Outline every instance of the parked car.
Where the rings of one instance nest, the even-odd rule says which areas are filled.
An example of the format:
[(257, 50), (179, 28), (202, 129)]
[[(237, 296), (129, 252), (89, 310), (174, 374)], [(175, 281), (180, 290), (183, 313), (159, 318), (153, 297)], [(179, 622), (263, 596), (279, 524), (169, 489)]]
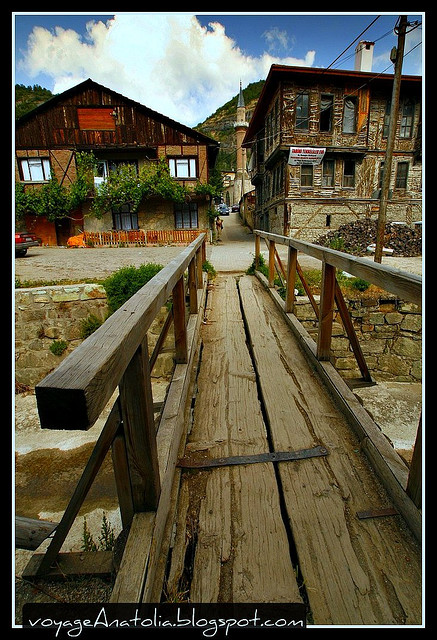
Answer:
[(31, 233), (24, 231), (26, 232), (15, 232), (15, 257), (21, 257), (26, 255), (28, 248), (37, 246), (41, 246), (42, 242), (40, 238)]
[(230, 211), (230, 207), (229, 207), (224, 203), (222, 203), (218, 205), (217, 209), (220, 215), (229, 215)]
[(232, 204), (231, 211), (234, 212), (239, 212), (239, 204), (234, 204), (233, 206)]

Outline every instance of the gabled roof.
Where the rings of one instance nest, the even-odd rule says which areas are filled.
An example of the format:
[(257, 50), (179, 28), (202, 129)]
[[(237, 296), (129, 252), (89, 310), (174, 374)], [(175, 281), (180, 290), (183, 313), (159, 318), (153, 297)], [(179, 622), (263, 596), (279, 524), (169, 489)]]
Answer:
[[(243, 141), (242, 146), (247, 147), (251, 145), (258, 131), (263, 128), (265, 115), (269, 105), (281, 81), (318, 82), (323, 79), (333, 80), (346, 85), (348, 81), (357, 80), (363, 84), (371, 83), (371, 86), (386, 87), (391, 90), (394, 74), (376, 74), (372, 72), (367, 72), (322, 68), (290, 66), (282, 65), (272, 65), (258, 100)], [(422, 76), (403, 75), (401, 81), (401, 89), (406, 86), (421, 88)]]
[(90, 77), (88, 79), (53, 97), (17, 119), (15, 124), (16, 128), (30, 119), (34, 116), (49, 110), (55, 106), (60, 102), (76, 94), (88, 89), (96, 89), (109, 93), (119, 100), (130, 105), (147, 116), (159, 121), (168, 126), (190, 136), (207, 145), (219, 146), (219, 142), (189, 127), (153, 110), (148, 107), (94, 81)]

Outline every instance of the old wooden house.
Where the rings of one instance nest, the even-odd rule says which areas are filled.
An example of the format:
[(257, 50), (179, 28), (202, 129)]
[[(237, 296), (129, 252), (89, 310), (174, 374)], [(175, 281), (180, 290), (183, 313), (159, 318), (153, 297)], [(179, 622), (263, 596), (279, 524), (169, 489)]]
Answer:
[[(375, 74), (368, 71), (353, 71), (272, 65), (243, 142), (250, 151), (249, 165), (252, 182), (256, 190), (255, 223), (258, 228), (311, 241), (330, 230), (363, 217), (377, 218), (386, 146), (393, 80), (392, 74)], [(387, 221), (397, 221), (413, 225), (422, 218), (421, 169), (421, 109), (422, 85), (420, 76), (402, 76), (397, 127), (387, 214)]]
[[(75, 180), (77, 168), (76, 163), (76, 152), (92, 151), (97, 160), (95, 185), (104, 180), (112, 169), (124, 163), (133, 164), (138, 170), (147, 163), (156, 163), (160, 158), (165, 158), (173, 178), (190, 189), (198, 183), (207, 183), (218, 152), (219, 143), (204, 135), (114, 91), (88, 79), (44, 103), (16, 121), (16, 179), (24, 184), (26, 189), (35, 189), (49, 181), (51, 175), (56, 177), (59, 183), (67, 186)], [(87, 201), (69, 215), (52, 222), (43, 217), (27, 217), (25, 222), (28, 230), (37, 233), (47, 245), (65, 245), (68, 238), (82, 231), (94, 232), (113, 230), (202, 230), (208, 227), (207, 211), (210, 206), (210, 196), (192, 194), (182, 205), (159, 197), (145, 199), (134, 212), (128, 204), (107, 212), (99, 219), (89, 214), (91, 200)]]

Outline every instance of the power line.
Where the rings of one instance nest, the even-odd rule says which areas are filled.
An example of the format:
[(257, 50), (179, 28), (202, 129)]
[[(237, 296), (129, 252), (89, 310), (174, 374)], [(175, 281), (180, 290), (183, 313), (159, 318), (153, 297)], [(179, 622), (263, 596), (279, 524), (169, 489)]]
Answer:
[(382, 16), (377, 16), (370, 24), (370, 25), (359, 34), (346, 48), (326, 69), (328, 69), (347, 51), (364, 33)]

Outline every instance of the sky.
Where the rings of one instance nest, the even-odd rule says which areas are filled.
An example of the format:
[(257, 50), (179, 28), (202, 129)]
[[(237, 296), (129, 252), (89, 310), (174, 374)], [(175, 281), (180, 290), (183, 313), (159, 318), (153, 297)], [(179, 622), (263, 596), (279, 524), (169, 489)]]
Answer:
[[(394, 73), (388, 56), (398, 40), (393, 30), (399, 17), (395, 12), (382, 14), (344, 13), (303, 14), (287, 13), (224, 13), (208, 14), (184, 12), (125, 12), (104, 14), (31, 12), (14, 12), (12, 16), (13, 70), (14, 84), (38, 85), (59, 93), (89, 78), (187, 126), (194, 127), (239, 92), (240, 81), (244, 89), (249, 83), (266, 78), (271, 65), (278, 64), (354, 70), (354, 48), (360, 39), (375, 42), (372, 73)], [(425, 14), (407, 14), (409, 22), (422, 23), (407, 34), (402, 73), (422, 76), (422, 42), (425, 24)]]

